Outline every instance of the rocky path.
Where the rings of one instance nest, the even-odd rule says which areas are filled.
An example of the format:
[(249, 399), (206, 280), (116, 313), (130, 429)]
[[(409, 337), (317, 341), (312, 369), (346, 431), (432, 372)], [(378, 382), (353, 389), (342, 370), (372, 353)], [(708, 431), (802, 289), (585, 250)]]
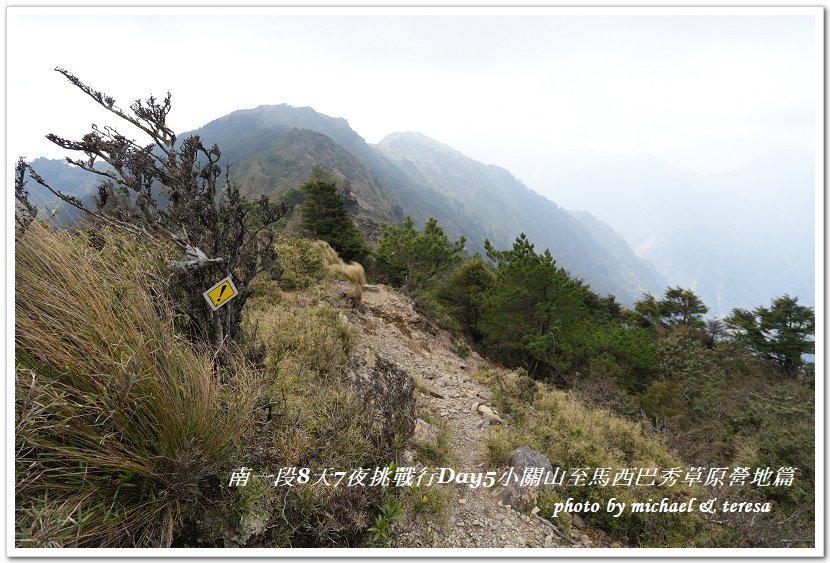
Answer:
[[(486, 471), (485, 434), (492, 425), (506, 423), (489, 403), (492, 392), (475, 380), (472, 374), (484, 361), (475, 353), (463, 359), (456, 354), (456, 346), (445, 332), (432, 328), (414, 309), (409, 299), (382, 286), (365, 286), (361, 307), (351, 313), (350, 323), (357, 333), (356, 354), (371, 366), (379, 356), (395, 363), (413, 377), (421, 391), (418, 404), (448, 423), (455, 459), (451, 466), (457, 471)], [(442, 518), (415, 518), (398, 523), (393, 547), (583, 547), (590, 545), (590, 539), (577, 533), (577, 538), (566, 538), (539, 517), (518, 512), (505, 504), (489, 489), (454, 484), (441, 486), (451, 488), (449, 506)]]

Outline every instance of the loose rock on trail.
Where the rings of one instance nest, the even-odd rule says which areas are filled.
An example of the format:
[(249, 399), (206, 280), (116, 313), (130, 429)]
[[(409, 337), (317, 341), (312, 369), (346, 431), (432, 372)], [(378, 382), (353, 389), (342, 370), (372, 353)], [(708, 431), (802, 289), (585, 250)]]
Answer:
[[(393, 362), (414, 378), (419, 389), (418, 407), (447, 422), (455, 461), (449, 465), (457, 472), (487, 472), (485, 435), (493, 425), (510, 424), (491, 403), (492, 391), (474, 379), (476, 370), (489, 364), (474, 352), (462, 359), (457, 353), (458, 348), (448, 333), (437, 328), (416, 311), (410, 299), (384, 286), (366, 285), (363, 290), (361, 306), (351, 311), (348, 320), (355, 332), (357, 343), (353, 352), (355, 358), (370, 367), (380, 358)], [(473, 488), (463, 484), (446, 484), (439, 487), (450, 487), (448, 509), (440, 516), (425, 513), (396, 523), (392, 547), (475, 547), (479, 548), (510, 547), (596, 547), (589, 537), (575, 530), (568, 537), (537, 515), (538, 509), (531, 508), (532, 513), (519, 512), (502, 500), (499, 489)], [(424, 421), (419, 421), (416, 435), (434, 433)]]

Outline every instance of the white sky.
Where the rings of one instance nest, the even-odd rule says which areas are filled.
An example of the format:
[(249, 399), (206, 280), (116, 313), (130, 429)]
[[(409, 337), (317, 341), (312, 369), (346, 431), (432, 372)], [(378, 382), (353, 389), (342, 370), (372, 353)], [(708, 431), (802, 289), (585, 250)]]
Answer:
[(370, 143), (394, 131), (418, 130), (479, 160), (503, 166), (525, 181), (536, 179), (540, 164), (557, 150), (575, 147), (614, 153), (648, 153), (677, 166), (704, 173), (727, 171), (772, 154), (814, 154), (817, 76), (813, 16), (745, 15), (598, 16), (594, 15), (480, 15), (460, 9), (461, 15), (285, 15), (258, 9), (258, 13), (177, 9), (177, 14), (154, 9), (160, 15), (132, 15), (113, 9), (7, 9), (7, 142), (9, 157), (64, 156), (42, 137), (50, 131), (73, 139), (88, 131), (91, 123), (115, 123), (52, 68), (65, 67), (91, 86), (113, 95), (124, 109), (136, 98), (173, 91), (171, 123), (177, 132), (193, 129), (234, 110), (284, 102), (344, 119)]

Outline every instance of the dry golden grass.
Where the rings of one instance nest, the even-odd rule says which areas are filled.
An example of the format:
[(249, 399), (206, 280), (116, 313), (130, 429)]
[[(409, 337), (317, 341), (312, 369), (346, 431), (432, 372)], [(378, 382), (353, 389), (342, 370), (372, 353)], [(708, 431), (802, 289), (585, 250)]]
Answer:
[(325, 265), (331, 273), (338, 275), (350, 281), (356, 286), (361, 287), (366, 284), (366, 278), (364, 269), (362, 265), (356, 262), (347, 263), (342, 260), (334, 249), (327, 243), (323, 241), (315, 241), (314, 244), (321, 252)]
[(163, 281), (156, 277), (162, 254), (123, 235), (107, 232), (97, 234), (106, 242), (101, 251), (90, 245), (83, 235), (73, 236), (34, 222), (16, 246), (15, 298), (16, 404), (16, 489), (17, 545), (22, 546), (166, 546), (172, 541), (174, 525), (186, 505), (200, 500), (200, 484), (228, 467), (234, 456), (251, 407), (246, 370), (228, 370), (223, 386), (208, 354), (200, 354), (173, 331), (171, 309), (152, 290), (163, 290)]
[(365, 272), (362, 266), (358, 263), (340, 263), (329, 267), (337, 274), (340, 274), (357, 287), (362, 287), (366, 282)]
[(279, 284), (283, 289), (291, 291), (304, 290), (316, 285), (338, 278), (349, 281), (359, 289), (367, 282), (363, 266), (356, 262), (347, 263), (343, 261), (329, 244), (323, 241), (312, 241), (300, 238), (283, 237), (274, 244), (281, 273)]
[[(612, 472), (628, 468), (660, 468), (685, 467), (680, 458), (668, 450), (658, 437), (642, 425), (621, 418), (607, 410), (591, 408), (568, 393), (531, 379), (527, 375), (503, 371), (478, 371), (476, 378), (485, 382), (495, 391), (495, 403), (503, 414), (509, 414), (512, 419), (508, 425), (495, 427), (488, 435), (488, 449), (490, 465), (505, 466), (513, 450), (520, 445), (527, 445), (543, 453), (553, 466), (567, 470), (575, 468), (589, 468), (589, 480), (595, 468), (611, 468)], [(706, 544), (709, 529), (699, 514), (645, 514), (628, 512), (616, 519), (603, 511), (584, 520), (610, 533), (617, 540), (632, 546), (655, 547), (692, 547)], [(679, 484), (672, 488), (640, 487), (603, 487), (599, 485), (557, 488), (543, 496), (540, 505), (543, 514), (548, 513), (554, 501), (563, 501), (571, 495), (578, 501), (597, 501), (603, 506), (613, 496), (629, 505), (634, 502), (665, 497), (681, 502), (693, 496), (700, 498), (702, 493)], [(570, 524), (568, 515), (561, 515), (553, 522), (566, 528)]]

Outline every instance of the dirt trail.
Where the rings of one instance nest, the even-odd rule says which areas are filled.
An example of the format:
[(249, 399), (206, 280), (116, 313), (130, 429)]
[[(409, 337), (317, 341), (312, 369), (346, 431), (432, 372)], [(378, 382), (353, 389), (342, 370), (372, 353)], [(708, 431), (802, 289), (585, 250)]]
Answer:
[[(448, 422), (455, 459), (452, 467), (458, 471), (485, 471), (485, 436), (490, 424), (474, 407), (474, 402), (490, 406), (491, 391), (473, 379), (476, 368), (487, 363), (474, 353), (463, 359), (455, 353), (456, 347), (447, 333), (434, 328), (414, 310), (411, 300), (382, 286), (365, 286), (362, 299), (362, 307), (350, 313), (350, 322), (357, 334), (356, 354), (371, 365), (380, 357), (394, 362), (414, 378), (420, 389), (418, 404)], [(536, 516), (519, 513), (501, 502), (490, 490), (483, 488), (473, 489), (465, 485), (452, 485), (449, 507), (443, 518), (412, 520), (398, 524), (393, 547), (586, 547), (591, 544), (589, 538), (577, 532), (575, 537), (565, 539), (547, 523)]]

